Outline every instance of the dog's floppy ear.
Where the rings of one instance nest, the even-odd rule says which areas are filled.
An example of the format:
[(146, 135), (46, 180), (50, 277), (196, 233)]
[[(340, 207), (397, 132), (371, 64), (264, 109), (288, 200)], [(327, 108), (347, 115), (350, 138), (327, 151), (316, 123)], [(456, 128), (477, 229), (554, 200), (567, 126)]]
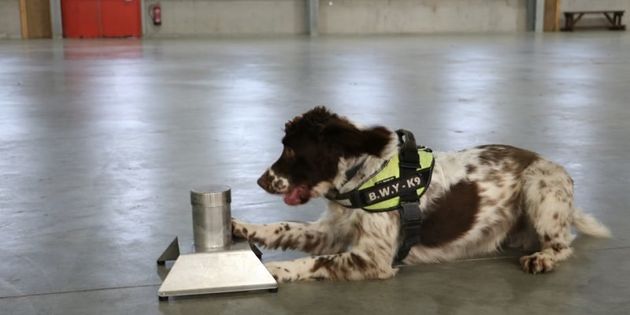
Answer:
[(386, 127), (378, 126), (363, 130), (362, 130), (364, 141), (364, 151), (369, 154), (377, 156), (380, 156), (385, 148), (391, 140), (392, 133)]
[(359, 129), (345, 120), (334, 120), (325, 125), (321, 132), (321, 139), (327, 143), (334, 146), (338, 149), (342, 151), (344, 156), (358, 156), (362, 154), (367, 154), (379, 156), (390, 140), (391, 132), (382, 126), (365, 129)]

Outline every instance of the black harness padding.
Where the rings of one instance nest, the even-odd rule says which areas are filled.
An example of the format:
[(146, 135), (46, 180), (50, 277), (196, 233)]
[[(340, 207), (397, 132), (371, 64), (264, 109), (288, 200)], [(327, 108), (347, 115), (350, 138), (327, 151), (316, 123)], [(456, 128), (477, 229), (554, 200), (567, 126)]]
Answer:
[[(420, 242), (420, 235), (422, 220), (422, 215), (419, 204), (419, 197), (415, 187), (407, 187), (400, 190), (400, 205), (399, 209), (400, 217), (400, 234), (403, 239), (396, 256), (394, 260), (395, 265), (402, 264), (402, 260), (406, 258), (412, 246)], [(401, 129), (396, 131), (401, 144), (399, 155), (400, 178), (405, 178), (414, 176), (420, 163), (419, 158), (418, 149), (413, 134), (406, 130)]]

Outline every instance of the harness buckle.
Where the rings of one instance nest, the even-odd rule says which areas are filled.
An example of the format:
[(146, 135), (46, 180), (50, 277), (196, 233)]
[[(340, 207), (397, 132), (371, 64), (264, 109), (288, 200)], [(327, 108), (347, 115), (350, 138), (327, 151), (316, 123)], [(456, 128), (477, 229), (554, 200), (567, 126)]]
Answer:
[(354, 190), (349, 196), (349, 200), (353, 208), (354, 207), (362, 207), (365, 203), (365, 202), (362, 197), (361, 193), (357, 190)]
[(419, 166), (418, 163), (411, 163), (407, 162), (404, 160), (400, 160), (399, 163), (399, 167), (409, 169), (415, 170), (418, 169)]
[(401, 202), (401, 223), (404, 225), (413, 224), (417, 222), (422, 222), (422, 217), (418, 200), (413, 202)]

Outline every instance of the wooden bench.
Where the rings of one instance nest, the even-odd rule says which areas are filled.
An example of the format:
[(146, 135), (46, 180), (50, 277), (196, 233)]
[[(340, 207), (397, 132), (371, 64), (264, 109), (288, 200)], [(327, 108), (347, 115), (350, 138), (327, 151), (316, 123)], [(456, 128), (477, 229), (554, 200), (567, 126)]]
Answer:
[(568, 11), (564, 12), (565, 22), (565, 26), (560, 30), (565, 31), (573, 31), (576, 23), (585, 15), (596, 15), (603, 14), (606, 18), (610, 24), (609, 29), (612, 30), (625, 30), (626, 26), (622, 24), (622, 18), (625, 11), (623, 10), (606, 10), (602, 11)]

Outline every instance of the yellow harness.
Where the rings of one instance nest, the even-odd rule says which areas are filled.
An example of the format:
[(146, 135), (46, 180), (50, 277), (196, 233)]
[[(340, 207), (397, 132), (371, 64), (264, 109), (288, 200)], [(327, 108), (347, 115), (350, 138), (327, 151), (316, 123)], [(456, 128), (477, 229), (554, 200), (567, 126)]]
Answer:
[[(360, 208), (368, 212), (399, 211), (401, 227), (400, 234), (403, 238), (394, 261), (394, 265), (402, 264), (402, 260), (407, 256), (412, 246), (420, 242), (420, 232), (422, 221), (422, 213), (419, 206), (419, 200), (429, 186), (434, 165), (434, 158), (431, 150), (424, 147), (417, 147), (412, 133), (405, 130), (396, 130), (400, 143), (399, 154), (395, 156), (384, 164), (380, 170), (362, 183), (359, 187), (351, 191), (340, 194), (327, 194), (327, 198), (350, 208)], [(361, 164), (345, 174), (348, 181), (353, 177), (361, 166)]]
[(417, 150), (419, 158), (419, 162), (415, 167), (415, 171), (409, 176), (405, 177), (401, 177), (401, 168), (399, 155), (396, 155), (385, 163), (379, 171), (366, 180), (356, 189), (346, 193), (334, 196), (333, 200), (347, 207), (358, 208), (371, 212), (379, 212), (397, 210), (401, 205), (400, 194), (401, 191), (415, 188), (418, 199), (422, 196), (429, 184), (434, 162), (433, 154), (430, 149), (420, 146)]

